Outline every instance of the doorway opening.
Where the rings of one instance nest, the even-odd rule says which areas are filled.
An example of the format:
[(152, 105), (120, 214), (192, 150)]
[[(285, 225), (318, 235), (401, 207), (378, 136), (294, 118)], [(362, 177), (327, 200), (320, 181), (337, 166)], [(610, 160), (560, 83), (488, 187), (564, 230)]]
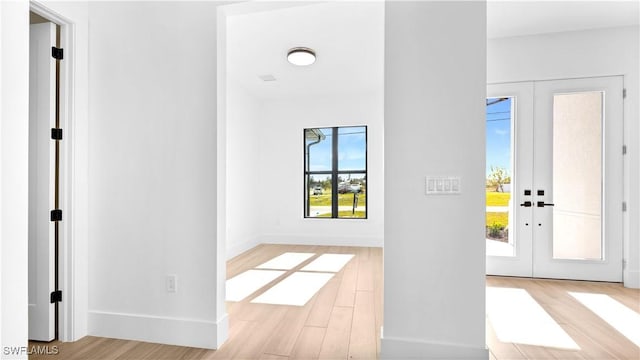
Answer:
[[(368, 277), (378, 269), (367, 266), (383, 259), (369, 257), (380, 253), (384, 228), (383, 110), (384, 96), (384, 3), (358, 3), (286, 4), (273, 2), (268, 4), (245, 3), (220, 6), (218, 26), (218, 205), (219, 244), (223, 241), (226, 265), (226, 303), (216, 304), (233, 316), (241, 318), (243, 310), (264, 308), (265, 304), (281, 306), (287, 314), (310, 311), (315, 301), (331, 294), (341, 286), (351, 287), (353, 265), (366, 260)], [(306, 129), (352, 129), (335, 143), (336, 154), (329, 161), (323, 156), (334, 153), (329, 150), (317, 157), (307, 154), (312, 172), (321, 172), (322, 179), (305, 177)], [(286, 61), (287, 52), (294, 47), (310, 47), (316, 51), (317, 62), (305, 67), (298, 67)], [(381, 323), (366, 323), (366, 337), (375, 347)], [(256, 256), (240, 272), (233, 264), (251, 252)], [(349, 249), (354, 246), (375, 249), (360, 257)], [(266, 253), (274, 243), (290, 246), (276, 253)], [(335, 161), (333, 183), (325, 178), (333, 169), (323, 167)], [(379, 293), (372, 294), (372, 303), (379, 304), (383, 295)], [(288, 266), (271, 264), (288, 259), (294, 263)], [(380, 319), (371, 307), (366, 312), (374, 319)], [(277, 354), (290, 356), (292, 349), (286, 348)], [(362, 287), (374, 288), (364, 276)], [(331, 217), (332, 212), (335, 219), (317, 220), (309, 217)], [(320, 322), (312, 331), (325, 328), (327, 324)], [(366, 62), (356, 61), (364, 54), (368, 54)]]
[(73, 57), (75, 46), (73, 22), (47, 7), (31, 1), (30, 5), (29, 70), (29, 206), (29, 268), (28, 272), (29, 340), (48, 341), (54, 340), (67, 341), (74, 340), (74, 289), (75, 279), (73, 275), (74, 261), (72, 196), (76, 185), (74, 171), (76, 161), (73, 156), (75, 103), (73, 94), (74, 74)]

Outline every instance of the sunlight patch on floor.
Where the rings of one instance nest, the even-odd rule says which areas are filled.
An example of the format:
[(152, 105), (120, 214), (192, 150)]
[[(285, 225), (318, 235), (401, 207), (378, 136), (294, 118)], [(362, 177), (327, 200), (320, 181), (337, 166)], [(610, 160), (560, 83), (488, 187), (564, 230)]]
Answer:
[(288, 252), (280, 255), (256, 267), (258, 269), (271, 269), (286, 270), (290, 270), (306, 260), (314, 256), (314, 253), (306, 253)]
[(265, 270), (248, 270), (226, 281), (226, 301), (240, 301), (285, 273), (285, 271)]
[(623, 335), (637, 346), (640, 347), (640, 314), (627, 307), (609, 296), (605, 294), (583, 293), (569, 292), (569, 294)]
[(575, 350), (581, 350), (575, 342), (526, 290), (514, 288), (486, 287), (487, 300), (487, 315), (495, 331), (496, 335), (501, 342)]
[(262, 294), (251, 301), (251, 303), (259, 303), (283, 305), (303, 306), (335, 275), (328, 273), (309, 273), (297, 272), (286, 278)]
[(355, 256), (352, 254), (324, 254), (319, 257), (301, 269), (303, 271), (333, 272), (338, 272)]

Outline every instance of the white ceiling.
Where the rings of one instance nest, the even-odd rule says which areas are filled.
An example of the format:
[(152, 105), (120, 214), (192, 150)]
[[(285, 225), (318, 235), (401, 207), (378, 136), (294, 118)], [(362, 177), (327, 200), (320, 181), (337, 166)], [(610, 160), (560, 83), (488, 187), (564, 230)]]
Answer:
[[(384, 2), (350, 2), (310, 3), (306, 5), (227, 17), (227, 55), (228, 81), (238, 81), (245, 89), (262, 98), (273, 99), (312, 96), (342, 96), (381, 90), (383, 85), (384, 29)], [(291, 48), (300, 46), (313, 48), (317, 55), (316, 63), (307, 67), (297, 67), (286, 62), (287, 51)], [(273, 75), (277, 81), (264, 82), (260, 79), (261, 75)]]
[(487, 34), (488, 38), (506, 37), (601, 28), (638, 25), (640, 17), (640, 1), (636, 0), (630, 1), (517, 1), (496, 1), (490, 0), (487, 4)]
[[(229, 82), (238, 84), (253, 95), (266, 99), (275, 99), (326, 96), (343, 96), (381, 91), (383, 86), (384, 36), (384, 1), (326, 2), (266, 2), (258, 1), (229, 6), (227, 22), (227, 62)], [(632, 25), (638, 25), (640, 17), (640, 1), (490, 1), (487, 5), (487, 38), (494, 38)], [(317, 63), (307, 67), (296, 67), (286, 61), (287, 50), (296, 46), (310, 47), (317, 52)], [(265, 82), (258, 77), (272, 75), (277, 80)]]

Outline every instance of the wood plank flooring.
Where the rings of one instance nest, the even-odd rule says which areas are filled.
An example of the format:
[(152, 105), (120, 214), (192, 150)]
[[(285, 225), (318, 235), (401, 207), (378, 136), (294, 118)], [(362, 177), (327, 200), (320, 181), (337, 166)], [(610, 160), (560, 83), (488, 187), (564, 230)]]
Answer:
[[(569, 336), (578, 346), (580, 350), (570, 350), (548, 346), (537, 346), (515, 343), (501, 342), (496, 335), (496, 330), (490, 320), (487, 321), (487, 344), (490, 350), (492, 359), (592, 359), (596, 360), (615, 359), (623, 359), (636, 360), (640, 359), (640, 348), (617, 330), (569, 294), (570, 292), (600, 294), (607, 296), (637, 313), (640, 313), (640, 290), (624, 288), (621, 284), (558, 280), (512, 278), (487, 276), (487, 287), (523, 289), (538, 303)], [(640, 331), (640, 324), (637, 324), (637, 331)]]
[[(99, 359), (103, 360), (124, 359), (264, 359), (282, 360), (303, 359), (375, 359), (379, 351), (379, 330), (382, 324), (382, 248), (279, 245), (261, 245), (227, 262), (227, 279), (231, 278), (286, 252), (310, 252), (316, 254), (240, 302), (227, 302), (230, 337), (223, 347), (217, 351), (154, 344), (132, 341), (87, 337), (75, 343), (29, 344), (59, 346), (59, 357), (30, 356), (30, 359)], [(324, 253), (355, 255), (326, 285), (303, 306), (256, 304), (250, 302), (286, 277), (302, 268)]]
[[(233, 277), (286, 252), (311, 252), (317, 254), (240, 302), (227, 302), (230, 322), (230, 338), (219, 351), (92, 337), (86, 337), (74, 343), (30, 343), (30, 346), (58, 346), (59, 354), (55, 356), (31, 355), (29, 359), (70, 359), (130, 360), (137, 359), (254, 359), (279, 360), (312, 359), (376, 359), (380, 350), (380, 334), (383, 301), (382, 248), (274, 245), (261, 245), (227, 262), (227, 278)], [(581, 350), (566, 350), (549, 347), (500, 342), (491, 322), (487, 321), (487, 342), (492, 360), (530, 359), (640, 359), (640, 348), (568, 294), (569, 291), (605, 294), (640, 314), (640, 290), (623, 288), (620, 284), (494, 277), (488, 276), (487, 287), (506, 287), (526, 290), (579, 346)], [(297, 271), (323, 253), (348, 253), (356, 256), (339, 272), (304, 306), (253, 304), (249, 302), (290, 274)]]

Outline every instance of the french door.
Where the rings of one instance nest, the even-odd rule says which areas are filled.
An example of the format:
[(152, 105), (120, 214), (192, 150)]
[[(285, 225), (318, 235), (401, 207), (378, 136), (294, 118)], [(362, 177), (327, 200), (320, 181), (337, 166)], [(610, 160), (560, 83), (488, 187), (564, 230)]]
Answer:
[[(623, 126), (623, 77), (597, 77), (578, 79), (529, 82), (490, 85), (488, 89), (487, 112), (487, 161), (488, 167), (487, 208), (487, 274), (500, 275), (621, 282), (622, 276)], [(496, 168), (503, 168), (502, 184), (496, 173)], [(497, 154), (508, 152), (509, 163)], [(502, 139), (492, 134), (502, 134)], [(493, 167), (491, 163), (504, 164)]]

